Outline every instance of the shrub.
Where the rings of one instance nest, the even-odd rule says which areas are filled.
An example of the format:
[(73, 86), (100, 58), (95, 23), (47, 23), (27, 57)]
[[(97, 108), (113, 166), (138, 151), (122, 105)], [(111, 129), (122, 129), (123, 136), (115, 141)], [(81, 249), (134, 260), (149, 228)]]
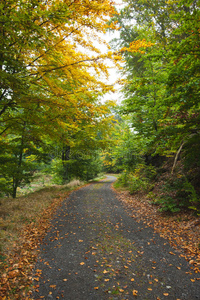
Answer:
[(155, 203), (157, 203), (161, 206), (160, 211), (162, 211), (177, 212), (181, 210), (181, 208), (189, 208), (195, 210), (198, 214), (200, 211), (200, 199), (197, 194), (193, 185), (188, 180), (185, 176), (182, 175), (177, 178), (174, 177), (167, 180), (164, 184), (162, 188), (162, 193)]
[(124, 187), (128, 187), (131, 194), (141, 191), (149, 191), (151, 190), (153, 186), (152, 182), (155, 177), (156, 173), (155, 168), (151, 166), (146, 166), (145, 164), (139, 163), (134, 170), (134, 172), (128, 172), (126, 169), (119, 177), (117, 183), (118, 186)]

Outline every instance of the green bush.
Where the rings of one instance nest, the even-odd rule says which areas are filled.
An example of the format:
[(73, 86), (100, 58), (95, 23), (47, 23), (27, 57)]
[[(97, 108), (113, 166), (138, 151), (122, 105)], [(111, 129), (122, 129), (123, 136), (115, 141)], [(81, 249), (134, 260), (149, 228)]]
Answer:
[(125, 170), (122, 174), (121, 172), (121, 175), (118, 177), (117, 184), (122, 187), (128, 187), (129, 185), (131, 174)]
[(165, 196), (161, 196), (157, 201), (157, 203), (162, 207), (159, 210), (159, 211), (164, 212), (169, 211), (167, 212), (171, 212), (173, 213), (178, 212), (180, 211), (180, 207), (178, 207), (176, 199), (175, 199), (172, 197), (168, 195), (163, 195)]
[(145, 164), (141, 163), (136, 166), (136, 167), (133, 172), (128, 172), (126, 169), (119, 177), (117, 183), (118, 186), (124, 187), (128, 187), (131, 194), (141, 191), (149, 191), (152, 189), (153, 185), (153, 179), (155, 178), (156, 174), (155, 168), (150, 165), (151, 166), (146, 166)]
[(187, 179), (185, 179), (184, 186), (185, 191), (188, 193), (189, 202), (193, 205), (191, 205), (187, 207), (193, 210), (198, 214), (196, 215), (200, 215), (200, 197), (198, 196), (194, 187)]
[(51, 167), (51, 174), (53, 175), (53, 179), (55, 183), (59, 184), (63, 184), (70, 181), (74, 179), (79, 179), (83, 181), (87, 181), (94, 178), (100, 173), (102, 172), (102, 164), (100, 159), (98, 155), (89, 156), (85, 155), (82, 155), (76, 159), (71, 159), (64, 161), (60, 159), (56, 159), (52, 160)]
[(193, 186), (188, 180), (185, 176), (181, 176), (177, 178), (171, 178), (166, 181), (162, 188), (162, 195), (157, 199), (156, 203), (160, 205), (161, 206), (160, 211), (178, 212), (179, 211), (183, 208), (189, 208), (195, 210), (198, 214), (200, 211), (200, 199), (197, 194), (194, 187)]
[(133, 194), (140, 191), (147, 191), (149, 186), (149, 181), (144, 178), (142, 179), (134, 177), (133, 178), (129, 188), (130, 194)]

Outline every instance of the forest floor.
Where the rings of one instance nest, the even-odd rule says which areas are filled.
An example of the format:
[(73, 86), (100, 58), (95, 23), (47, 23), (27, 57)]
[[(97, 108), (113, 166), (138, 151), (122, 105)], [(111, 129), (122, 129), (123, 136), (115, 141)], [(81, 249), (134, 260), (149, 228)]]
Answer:
[[(164, 299), (187, 300), (200, 299), (199, 249), (198, 244), (199, 232), (198, 219), (190, 214), (171, 216), (157, 212), (156, 207), (150, 204), (144, 195), (130, 196), (127, 191), (116, 191), (111, 187), (115, 177), (109, 175), (106, 179), (90, 184), (71, 193), (60, 193), (42, 217), (25, 228), (22, 233), (13, 255), (10, 258), (9, 265), (4, 266), (4, 272), (1, 280), (2, 286), (1, 299), (75, 299), (79, 300), (100, 299), (139, 299), (143, 300)], [(32, 283), (32, 293), (27, 293)]]

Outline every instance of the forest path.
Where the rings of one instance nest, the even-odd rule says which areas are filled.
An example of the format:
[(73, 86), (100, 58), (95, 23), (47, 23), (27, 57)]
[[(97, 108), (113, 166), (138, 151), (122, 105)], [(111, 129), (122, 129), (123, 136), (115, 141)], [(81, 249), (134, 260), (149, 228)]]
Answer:
[(171, 247), (168, 242), (161, 237), (145, 224), (137, 222), (129, 216), (122, 205), (117, 199), (111, 188), (111, 183), (115, 180), (115, 176), (108, 176), (104, 180), (88, 185), (74, 192), (65, 200), (52, 221), (52, 225), (41, 246), (41, 252), (36, 267), (39, 281), (35, 281), (36, 289), (33, 294), (34, 299), (96, 300), (111, 299), (139, 299), (143, 300), (170, 299), (191, 300), (200, 299), (200, 281), (193, 279), (199, 274), (194, 274), (186, 260), (179, 256), (179, 252)]

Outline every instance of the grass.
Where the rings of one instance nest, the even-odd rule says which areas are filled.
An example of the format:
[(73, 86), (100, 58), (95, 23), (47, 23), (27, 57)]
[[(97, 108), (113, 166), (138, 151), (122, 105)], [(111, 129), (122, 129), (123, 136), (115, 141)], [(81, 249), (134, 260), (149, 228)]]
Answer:
[[(27, 295), (27, 291), (32, 283), (31, 273), (37, 258), (37, 248), (50, 225), (50, 221), (55, 211), (72, 190), (84, 185), (84, 183), (78, 180), (74, 180), (65, 185), (52, 185), (52, 176), (42, 175), (36, 178), (30, 187), (26, 187), (20, 190), (16, 199), (6, 197), (0, 199), (0, 260), (1, 284), (2, 288), (0, 292), (0, 299), (32, 299)], [(13, 296), (12, 290), (15, 291)]]
[(51, 176), (43, 175), (35, 180), (30, 187), (26, 187), (20, 190), (19, 195), (16, 199), (6, 197), (0, 199), (0, 249), (4, 254), (11, 250), (13, 243), (18, 240), (19, 235), (21, 231), (26, 225), (36, 221), (39, 215), (58, 198), (67, 196), (68, 192), (84, 184), (78, 180), (74, 180), (69, 183), (65, 185), (52, 185), (52, 180)]
[(91, 182), (98, 182), (98, 181), (106, 178), (106, 175), (104, 174), (100, 174), (99, 176), (94, 178), (88, 181)]
[(50, 187), (55, 184), (54, 180), (52, 175), (48, 175), (41, 172), (37, 172), (34, 176), (34, 178), (32, 182), (28, 185), (23, 187), (24, 188), (18, 188), (17, 191), (17, 196), (24, 196), (28, 195), (33, 192), (40, 190), (43, 188), (48, 187)]
[(123, 191), (129, 191), (129, 185), (125, 186), (117, 180), (118, 181), (115, 181), (113, 185), (116, 190)]

